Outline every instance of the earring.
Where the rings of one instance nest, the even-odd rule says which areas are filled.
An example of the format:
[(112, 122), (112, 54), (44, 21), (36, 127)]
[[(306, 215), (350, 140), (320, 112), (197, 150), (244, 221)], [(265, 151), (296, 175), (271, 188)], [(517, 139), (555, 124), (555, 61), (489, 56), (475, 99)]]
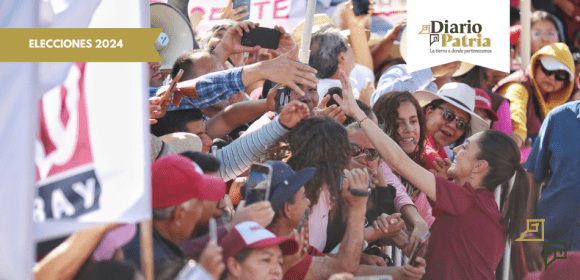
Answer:
[(474, 173), (472, 171), (471, 178), (472, 179), (474, 179)]

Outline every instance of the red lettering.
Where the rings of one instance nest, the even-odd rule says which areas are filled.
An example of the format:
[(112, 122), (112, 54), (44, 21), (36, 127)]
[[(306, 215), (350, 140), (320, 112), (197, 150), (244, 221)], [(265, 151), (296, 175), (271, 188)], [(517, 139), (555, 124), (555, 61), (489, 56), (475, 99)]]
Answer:
[[(219, 14), (220, 15), (221, 13), (223, 8), (213, 8), (212, 6), (211, 11), (211, 13), (209, 19), (210, 20), (220, 20)], [(216, 14), (218, 14), (218, 16), (216, 17), (213, 16)]]
[(259, 11), (259, 13), (258, 20), (262, 20), (263, 16), (263, 8), (265, 4), (269, 4), (271, 2), (267, 1), (262, 2), (253, 3), (254, 5), (258, 5), (260, 6)]
[(289, 15), (281, 16), (278, 15), (278, 11), (285, 10), (290, 6), (279, 7), (278, 4), (283, 3), (281, 2), (285, 2), (288, 0), (275, 0), (274, 5), (274, 9), (273, 18), (276, 19), (288, 19), (289, 17)]

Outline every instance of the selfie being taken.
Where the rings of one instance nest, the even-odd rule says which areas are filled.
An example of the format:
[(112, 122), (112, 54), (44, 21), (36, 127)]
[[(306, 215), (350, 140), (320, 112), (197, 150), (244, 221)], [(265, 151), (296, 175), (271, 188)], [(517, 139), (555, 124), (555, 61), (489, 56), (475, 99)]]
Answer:
[[(5, 216), (0, 234), (0, 279), (70, 280), (81, 279), (206, 280), (497, 280), (580, 279), (580, 100), (580, 0), (485, 2), (450, 0), (415, 1), (349, 0), (125, 0), (6, 0), (0, 3), (0, 32), (13, 39), (0, 63), (0, 212)], [(100, 47), (48, 47), (65, 40), (95, 40), (98, 31)], [(472, 46), (473, 52), (456, 51), (492, 39), (491, 46)], [(14, 47), (27, 50), (24, 62)], [(456, 52), (441, 59), (444, 48)], [(489, 32), (496, 26), (507, 32)], [(418, 11), (425, 15), (418, 23)]]

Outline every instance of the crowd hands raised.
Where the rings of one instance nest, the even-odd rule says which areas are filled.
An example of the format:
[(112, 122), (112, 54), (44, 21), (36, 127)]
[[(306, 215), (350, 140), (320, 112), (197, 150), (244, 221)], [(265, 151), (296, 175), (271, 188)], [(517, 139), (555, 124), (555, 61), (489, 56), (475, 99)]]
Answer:
[[(355, 16), (351, 1), (344, 3), (334, 23), (323, 15), (313, 30), (309, 65), (298, 62), (298, 37), (275, 25), (282, 35), (278, 49), (242, 46), (241, 37), (260, 24), (238, 20), (247, 15), (242, 7), (233, 10), (231, 0), (217, 23), (200, 42), (202, 49), (183, 54), (171, 69), (159, 70), (159, 65), (150, 63), (150, 106), (152, 178), (154, 276), (158, 279), (353, 279), (363, 276), (388, 275), (395, 279), (493, 279), (508, 239), (514, 241), (525, 229), (525, 220), (538, 217), (535, 209), (543, 206), (541, 215), (551, 215), (539, 198), (541, 183), (550, 183), (537, 168), (536, 160), (548, 165), (539, 143), (531, 150), (531, 141), (548, 133), (541, 124), (552, 109), (572, 99), (576, 89), (575, 59), (566, 45), (551, 41), (537, 47), (528, 72), (518, 71), (509, 76), (476, 66), (466, 70), (460, 61), (408, 73), (395, 43), (405, 21), (398, 22), (382, 39), (372, 43), (363, 37), (370, 24), (370, 15)], [(74, 233), (39, 262), (34, 269), (35, 279), (73, 279), (99, 275), (104, 278), (123, 277), (141, 280), (139, 230), (136, 226), (116, 224)], [(267, 165), (272, 170), (269, 198), (246, 206), (249, 170), (253, 162)], [(531, 272), (541, 270), (542, 242), (514, 243), (522, 266)], [(184, 70), (172, 98), (184, 98), (178, 108), (162, 98), (170, 86), (161, 84), (167, 74), (174, 79), (180, 69)], [(385, 248), (398, 248), (406, 261), (396, 262)], [(279, 108), (277, 95), (286, 87), (290, 101)], [(216, 240), (209, 237), (210, 219), (217, 220)], [(503, 195), (499, 211), (493, 193), (499, 187)], [(510, 192), (505, 183), (515, 175), (515, 181)], [(537, 22), (552, 22), (539, 14)], [(525, 164), (528, 154), (533, 161)], [(302, 217), (308, 207), (310, 215)]]

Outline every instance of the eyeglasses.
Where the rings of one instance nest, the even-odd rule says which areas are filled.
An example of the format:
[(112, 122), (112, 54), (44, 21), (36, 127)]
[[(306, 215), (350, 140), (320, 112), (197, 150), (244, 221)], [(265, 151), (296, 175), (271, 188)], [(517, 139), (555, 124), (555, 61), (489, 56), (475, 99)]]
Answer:
[(548, 77), (554, 74), (555, 74), (555, 79), (558, 81), (565, 81), (569, 80), (569, 73), (563, 70), (556, 70), (552, 71), (548, 70), (540, 63), (540, 66), (543, 73)]
[(456, 128), (463, 131), (467, 130), (471, 127), (470, 126), (466, 121), (460, 118), (457, 118), (454, 112), (442, 107), (435, 107), (441, 109), (443, 112), (442, 117), (443, 115), (444, 120), (450, 123), (454, 120), (457, 119), (456, 124)]
[(556, 31), (550, 31), (546, 33), (541, 33), (537, 31), (532, 31), (532, 37), (537, 38), (541, 37), (542, 36), (547, 36), (548, 38), (557, 39), (558, 37), (558, 32)]
[(353, 143), (351, 143), (351, 147), (350, 156), (354, 158), (359, 156), (364, 153), (366, 155), (365, 158), (366, 161), (371, 161), (376, 160), (379, 156), (379, 154), (377, 150), (372, 148), (365, 149), (361, 149), (357, 144)]

